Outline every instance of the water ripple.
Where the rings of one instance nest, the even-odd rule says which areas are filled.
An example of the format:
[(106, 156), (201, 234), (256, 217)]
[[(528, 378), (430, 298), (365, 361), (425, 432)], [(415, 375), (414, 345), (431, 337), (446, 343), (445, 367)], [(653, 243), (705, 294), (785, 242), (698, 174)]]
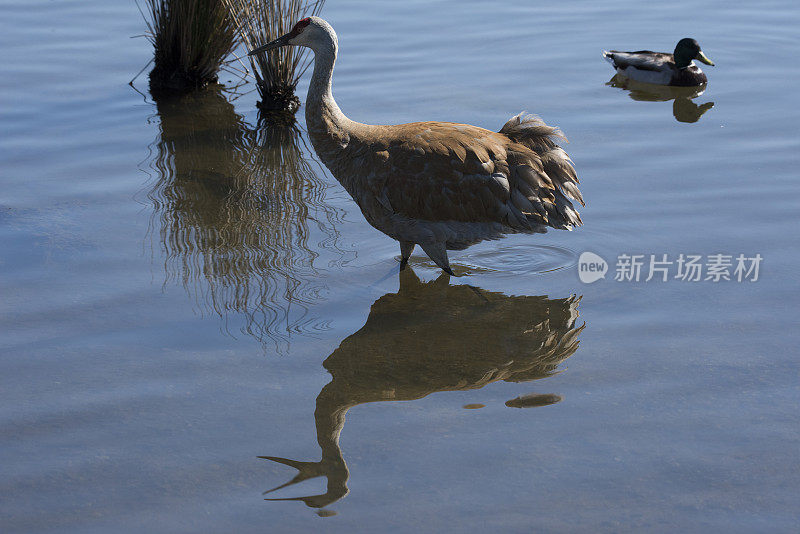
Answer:
[(512, 274), (541, 274), (569, 268), (577, 264), (578, 253), (570, 248), (558, 245), (536, 244), (511, 244), (494, 246), (490, 249), (470, 251), (459, 256), (455, 262), (459, 268), (459, 274), (467, 274), (471, 272), (502, 272)]

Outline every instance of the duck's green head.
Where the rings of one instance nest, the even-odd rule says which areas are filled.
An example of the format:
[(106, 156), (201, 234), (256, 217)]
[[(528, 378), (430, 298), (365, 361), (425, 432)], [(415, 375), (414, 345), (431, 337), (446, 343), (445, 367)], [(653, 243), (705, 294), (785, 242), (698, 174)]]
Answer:
[(676, 46), (674, 52), (674, 56), (676, 67), (683, 68), (689, 66), (692, 60), (696, 59), (707, 65), (714, 66), (714, 62), (709, 59), (702, 51), (697, 41), (691, 38), (684, 38), (679, 41)]

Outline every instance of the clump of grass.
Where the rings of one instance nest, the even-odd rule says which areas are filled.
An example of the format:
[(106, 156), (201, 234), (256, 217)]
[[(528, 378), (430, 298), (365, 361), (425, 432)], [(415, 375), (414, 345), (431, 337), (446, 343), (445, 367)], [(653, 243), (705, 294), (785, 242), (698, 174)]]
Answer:
[[(306, 0), (222, 0), (228, 7), (237, 27), (242, 42), (251, 50), (263, 45), (289, 32), (297, 21), (305, 17), (319, 14), (325, 0), (310, 1)], [(311, 59), (304, 48), (294, 47), (282, 47), (249, 58), (260, 99), (258, 105), (262, 110), (295, 112), (299, 107), (299, 98), (294, 94), (299, 79), (311, 63)]]
[(142, 12), (148, 31), (148, 38), (154, 46), (154, 67), (150, 73), (150, 91), (155, 96), (167, 93), (182, 93), (201, 88), (217, 80), (219, 71), (226, 56), (231, 53), (237, 43), (235, 25), (227, 9), (221, 0), (144, 0), (145, 8)]

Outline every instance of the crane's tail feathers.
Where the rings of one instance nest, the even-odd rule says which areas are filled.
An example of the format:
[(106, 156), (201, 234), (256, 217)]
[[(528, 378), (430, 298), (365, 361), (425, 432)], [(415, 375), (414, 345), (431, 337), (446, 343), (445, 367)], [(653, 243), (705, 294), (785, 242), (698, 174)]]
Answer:
[(566, 136), (556, 127), (551, 127), (545, 124), (539, 116), (532, 114), (526, 114), (524, 110), (506, 122), (499, 132), (504, 134), (514, 141), (524, 144), (526, 140), (542, 138), (547, 139), (551, 137), (556, 137), (568, 142)]
[(546, 125), (539, 117), (521, 113), (508, 121), (500, 131), (513, 141), (536, 153), (537, 158), (532, 154), (521, 151), (516, 155), (517, 164), (513, 169), (515, 188), (512, 188), (511, 199), (513, 205), (532, 222), (537, 222), (557, 229), (569, 229), (582, 224), (580, 216), (573, 206), (572, 201), (585, 205), (577, 185), (579, 182), (572, 161), (563, 149), (554, 142), (554, 137), (567, 140), (559, 129)]
[[(533, 231), (542, 231), (536, 229), (545, 225), (557, 229), (571, 230), (575, 227), (582, 225), (582, 220), (579, 213), (575, 210), (571, 201), (558, 190), (548, 198), (542, 199), (535, 197), (529, 197), (521, 200), (516, 196), (512, 200), (514, 206), (528, 222)], [(531, 205), (535, 206), (533, 211), (527, 211)]]

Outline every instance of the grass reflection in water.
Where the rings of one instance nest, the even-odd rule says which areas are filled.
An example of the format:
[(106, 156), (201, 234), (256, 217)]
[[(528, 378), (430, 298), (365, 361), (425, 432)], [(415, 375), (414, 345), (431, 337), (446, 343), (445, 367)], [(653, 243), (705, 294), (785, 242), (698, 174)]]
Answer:
[[(154, 175), (148, 193), (153, 209), (149, 234), (163, 252), (166, 282), (180, 281), (202, 312), (214, 312), (224, 319), (226, 331), (231, 313), (245, 317), (242, 330), (266, 346), (274, 344), (279, 350), (288, 343), (291, 333), (311, 331), (321, 326), (308, 313), (310, 307), (326, 290), (314, 262), (321, 247), (339, 253), (336, 248), (338, 213), (324, 202), (325, 185), (304, 155), (300, 132), (295, 125), (250, 126), (225, 98), (217, 86), (181, 98), (160, 101), (156, 104), (161, 127), (149, 163)], [(309, 242), (316, 235), (320, 243)]]

